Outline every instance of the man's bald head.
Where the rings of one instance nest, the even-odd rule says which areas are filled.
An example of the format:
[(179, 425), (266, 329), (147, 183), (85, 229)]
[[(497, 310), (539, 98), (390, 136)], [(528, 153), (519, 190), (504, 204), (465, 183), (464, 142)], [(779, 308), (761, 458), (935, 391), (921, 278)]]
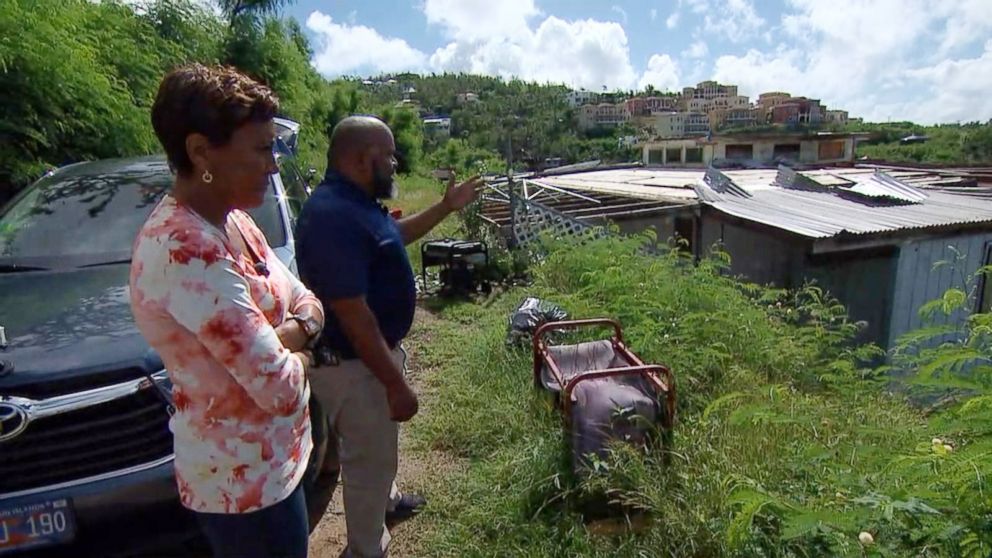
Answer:
[(328, 156), (328, 167), (347, 178), (375, 198), (388, 198), (394, 196), (397, 188), (394, 179), (397, 164), (395, 157), (395, 142), (391, 131), (387, 125), (379, 119), (371, 116), (352, 116), (344, 119), (337, 124), (332, 131)]
[(331, 168), (340, 169), (353, 163), (356, 157), (360, 157), (374, 147), (384, 148), (392, 143), (392, 133), (388, 126), (381, 120), (372, 116), (351, 116), (343, 119), (334, 127), (331, 135), (328, 156), (328, 164)]

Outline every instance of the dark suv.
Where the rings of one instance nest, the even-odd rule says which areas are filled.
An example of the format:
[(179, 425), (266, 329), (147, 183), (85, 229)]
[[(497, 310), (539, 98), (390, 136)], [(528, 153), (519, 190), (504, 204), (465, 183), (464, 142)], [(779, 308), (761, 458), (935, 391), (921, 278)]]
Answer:
[[(65, 167), (37, 181), (0, 210), (0, 512), (0, 554), (103, 556), (154, 552), (156, 556), (178, 554), (180, 541), (199, 539), (192, 516), (180, 505), (174, 480), (172, 436), (168, 426), (167, 400), (170, 386), (160, 358), (150, 349), (134, 325), (129, 306), (128, 285), (130, 248), (140, 226), (172, 182), (163, 156), (82, 163)], [(281, 173), (273, 176), (265, 204), (251, 213), (277, 254), (295, 272), (292, 231), (297, 210), (307, 194), (306, 184), (288, 153), (279, 153)], [(326, 419), (315, 399), (311, 401), (315, 449), (305, 481), (313, 528), (323, 511), (336, 481), (336, 471), (323, 463), (327, 440)]]

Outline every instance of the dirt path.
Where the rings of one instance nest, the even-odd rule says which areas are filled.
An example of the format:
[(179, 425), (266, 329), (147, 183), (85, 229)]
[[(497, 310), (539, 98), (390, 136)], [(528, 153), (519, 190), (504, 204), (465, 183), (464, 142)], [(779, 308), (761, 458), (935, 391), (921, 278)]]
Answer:
[[(402, 490), (423, 494), (430, 500), (432, 487), (461, 464), (440, 452), (415, 449), (408, 427), (400, 429), (400, 452), (398, 482)], [(438, 319), (428, 311), (418, 307), (412, 332), (404, 344), (409, 354), (408, 368), (411, 384), (418, 394), (420, 403), (419, 415), (428, 415), (436, 402), (435, 395), (426, 379), (437, 370), (418, 357), (419, 349), (431, 342), (432, 324)], [(310, 537), (310, 557), (315, 558), (338, 558), (346, 543), (346, 534), (343, 504), (339, 487), (324, 517)], [(390, 549), (390, 558), (406, 558), (426, 555), (421, 546), (421, 531), (417, 529), (430, 519), (429, 505), (428, 510), (420, 516), (395, 527), (392, 531), (393, 539)]]

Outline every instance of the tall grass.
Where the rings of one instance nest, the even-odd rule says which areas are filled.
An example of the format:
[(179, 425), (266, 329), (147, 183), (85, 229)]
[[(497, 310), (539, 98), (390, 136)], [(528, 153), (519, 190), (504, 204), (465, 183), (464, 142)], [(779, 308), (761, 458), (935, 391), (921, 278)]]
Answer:
[[(425, 517), (427, 556), (654, 556), (989, 555), (991, 509), (986, 478), (988, 449), (945, 420), (929, 419), (883, 390), (873, 371), (861, 363), (879, 354), (876, 348), (851, 346), (857, 327), (846, 319), (842, 308), (812, 285), (795, 294), (743, 284), (722, 275), (725, 262), (712, 260), (693, 266), (674, 251), (658, 258), (642, 255), (639, 240), (608, 240), (556, 247), (536, 269), (533, 287), (510, 291), (487, 306), (456, 304), (442, 308), (432, 343), (417, 349), (440, 369), (431, 379), (439, 400), (430, 413), (414, 422), (414, 434), (423, 447), (454, 454), (470, 462), (465, 474), (435, 480), (430, 516)], [(561, 420), (547, 398), (532, 388), (530, 352), (504, 346), (506, 318), (524, 295), (540, 295), (565, 307), (575, 317), (611, 316), (621, 319), (629, 345), (647, 361), (667, 363), (676, 374), (680, 400), (674, 447), (640, 451), (619, 447), (591, 477), (581, 482), (571, 475)], [(580, 511), (590, 494), (599, 494), (645, 512), (650, 520), (639, 529), (604, 531), (585, 522)]]

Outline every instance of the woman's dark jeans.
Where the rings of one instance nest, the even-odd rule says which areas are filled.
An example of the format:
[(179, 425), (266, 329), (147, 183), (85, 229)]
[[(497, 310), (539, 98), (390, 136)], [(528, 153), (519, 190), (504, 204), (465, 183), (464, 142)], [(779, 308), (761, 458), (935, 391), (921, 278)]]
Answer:
[(211, 547), (214, 558), (307, 558), (309, 526), (304, 489), (301, 482), (291, 495), (281, 502), (254, 512), (237, 514), (196, 513), (198, 522)]

